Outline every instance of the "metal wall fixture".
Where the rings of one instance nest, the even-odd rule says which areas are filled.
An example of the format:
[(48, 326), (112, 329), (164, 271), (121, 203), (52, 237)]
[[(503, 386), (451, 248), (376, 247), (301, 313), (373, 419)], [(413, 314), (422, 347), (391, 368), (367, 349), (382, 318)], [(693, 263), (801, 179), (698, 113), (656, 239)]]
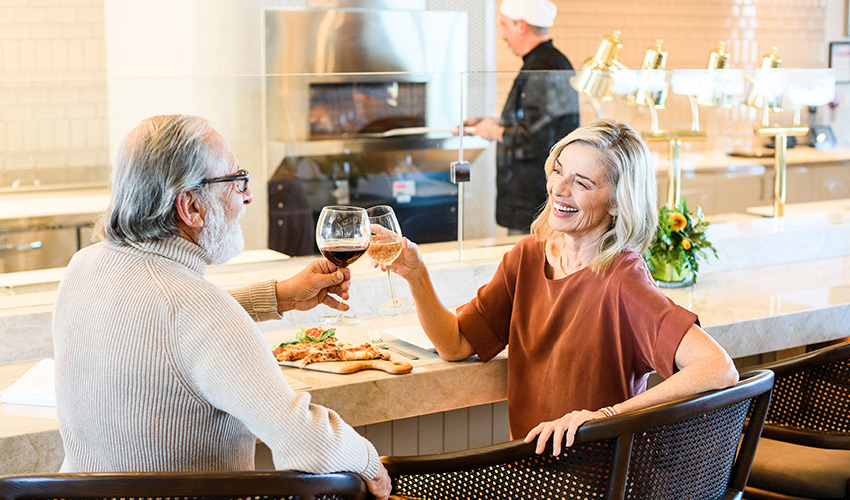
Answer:
[(787, 145), (789, 136), (802, 136), (808, 133), (810, 127), (801, 124), (800, 107), (796, 106), (794, 112), (792, 125), (784, 126), (770, 123), (769, 111), (782, 111), (783, 86), (791, 84), (784, 81), (775, 73), (781, 65), (781, 60), (778, 56), (777, 48), (773, 47), (771, 53), (765, 55), (760, 69), (756, 73), (756, 77), (744, 74), (750, 82), (750, 87), (744, 100), (745, 105), (762, 109), (762, 119), (761, 126), (754, 128), (754, 135), (761, 137), (774, 137), (774, 174), (773, 217), (784, 217), (787, 184)]
[[(671, 209), (675, 208), (679, 204), (681, 197), (681, 170), (680, 157), (682, 140), (702, 141), (707, 138), (706, 132), (700, 130), (698, 107), (696, 97), (688, 94), (692, 118), (691, 129), (671, 129), (663, 130), (659, 128), (659, 123), (657, 109), (663, 109), (666, 103), (668, 87), (665, 80), (663, 89), (657, 90), (651, 90), (641, 86), (634, 94), (630, 94), (630, 101), (637, 105), (645, 105), (649, 108), (651, 119), (650, 130), (641, 133), (645, 140), (654, 142), (663, 141), (668, 142), (668, 189), (666, 206)], [(663, 40), (657, 40), (655, 47), (648, 47), (641, 69), (645, 71), (656, 70), (664, 70), (668, 54), (662, 50)]]

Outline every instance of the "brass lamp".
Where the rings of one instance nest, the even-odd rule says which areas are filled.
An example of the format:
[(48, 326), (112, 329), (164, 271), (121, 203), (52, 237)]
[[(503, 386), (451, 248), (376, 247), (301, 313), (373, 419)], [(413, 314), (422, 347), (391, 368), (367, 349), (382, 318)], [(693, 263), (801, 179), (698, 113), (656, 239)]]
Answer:
[[(650, 91), (639, 89), (627, 96), (628, 101), (633, 104), (640, 106), (648, 106), (648, 98), (652, 100), (656, 110), (665, 108), (666, 102), (668, 95), (668, 87), (666, 83), (659, 89), (654, 89)], [(658, 39), (655, 46), (647, 48), (644, 59), (641, 65), (641, 70), (661, 70), (665, 69), (667, 57), (667, 52), (662, 50), (663, 40)]]
[[(646, 141), (664, 141), (668, 143), (668, 186), (667, 207), (672, 209), (679, 204), (681, 196), (681, 172), (680, 157), (682, 139), (701, 141), (706, 139), (707, 135), (704, 131), (699, 130), (699, 117), (696, 99), (693, 95), (688, 95), (692, 116), (691, 130), (659, 130), (657, 109), (664, 109), (668, 93), (666, 82), (662, 89), (650, 91), (641, 88), (629, 96), (629, 100), (637, 105), (647, 105), (650, 111), (651, 121), (651, 130), (642, 134)], [(662, 40), (657, 40), (655, 47), (648, 48), (642, 65), (643, 70), (665, 69), (667, 53), (662, 50)]]
[[(802, 136), (808, 133), (809, 127), (800, 123), (800, 107), (795, 108), (792, 126), (770, 125), (769, 111), (782, 111), (782, 92), (778, 93), (778, 103), (776, 99), (776, 91), (771, 95), (757, 95), (766, 91), (769, 87), (748, 76), (752, 83), (751, 91), (758, 94), (751, 99), (749, 94), (744, 102), (748, 105), (762, 109), (762, 121), (761, 126), (754, 129), (755, 135), (761, 137), (774, 137), (774, 186), (773, 217), (784, 217), (787, 182), (787, 136)], [(775, 46), (771, 53), (764, 56), (761, 69), (765, 70), (776, 69), (781, 65)]]
[(761, 109), (764, 105), (766, 100), (771, 111), (776, 112), (782, 112), (782, 107), (783, 93), (770, 84), (772, 79), (769, 78), (770, 70), (779, 69), (781, 65), (781, 60), (778, 56), (778, 49), (774, 46), (769, 54), (764, 55), (759, 73), (756, 78), (752, 79), (748, 74), (747, 78), (751, 80), (744, 101), (749, 106)]
[(701, 92), (697, 100), (698, 105), (717, 108), (732, 108), (734, 104), (734, 95), (726, 90), (722, 84), (722, 78), (715, 78), (720, 75), (713, 74), (714, 71), (729, 69), (731, 56), (725, 49), (725, 41), (720, 41), (717, 49), (711, 51), (709, 55), (709, 61), (707, 66), (712, 80), (718, 80)]
[(614, 98), (612, 72), (622, 69), (627, 69), (617, 59), (622, 48), (622, 44), (619, 39), (620, 31), (615, 29), (611, 35), (604, 37), (595, 55), (584, 62), (578, 75), (571, 80), (572, 86), (578, 91), (594, 99), (609, 101)]

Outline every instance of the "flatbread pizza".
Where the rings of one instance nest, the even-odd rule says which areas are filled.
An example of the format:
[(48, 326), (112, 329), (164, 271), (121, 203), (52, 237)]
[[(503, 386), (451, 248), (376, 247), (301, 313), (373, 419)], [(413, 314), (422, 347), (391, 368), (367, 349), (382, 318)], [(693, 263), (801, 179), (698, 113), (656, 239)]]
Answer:
[(335, 336), (335, 329), (322, 330), (319, 326), (308, 329), (302, 328), (293, 340), (283, 342), (274, 348), (273, 353), (278, 361), (294, 361), (301, 360), (300, 364), (302, 368), (310, 363), (324, 361), (347, 361), (377, 359), (382, 358), (382, 353), (368, 342), (359, 346), (355, 346), (341, 342)]

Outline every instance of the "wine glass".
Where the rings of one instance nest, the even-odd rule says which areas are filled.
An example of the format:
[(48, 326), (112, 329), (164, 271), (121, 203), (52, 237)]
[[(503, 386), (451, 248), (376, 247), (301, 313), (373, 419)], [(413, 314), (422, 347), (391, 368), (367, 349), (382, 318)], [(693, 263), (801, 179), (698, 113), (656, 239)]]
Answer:
[[(392, 263), (400, 254), (402, 250), (402, 235), (400, 226), (392, 208), (386, 205), (381, 205), (367, 209), (371, 230), (371, 239), (368, 250), (368, 254), (372, 260), (386, 266)], [(400, 314), (408, 311), (415, 305), (411, 299), (398, 299), (395, 294), (389, 269), (387, 269), (389, 284), (392, 300), (380, 305), (379, 312), (383, 315), (387, 316)]]
[[(365, 253), (370, 243), (370, 229), (369, 218), (365, 209), (357, 207), (345, 206), (326, 206), (321, 210), (316, 229), (316, 241), (319, 249), (324, 257), (341, 268), (347, 267)], [(363, 322), (355, 316), (344, 316), (341, 309), (337, 315), (326, 316), (319, 319), (323, 324), (346, 325), (355, 325)]]

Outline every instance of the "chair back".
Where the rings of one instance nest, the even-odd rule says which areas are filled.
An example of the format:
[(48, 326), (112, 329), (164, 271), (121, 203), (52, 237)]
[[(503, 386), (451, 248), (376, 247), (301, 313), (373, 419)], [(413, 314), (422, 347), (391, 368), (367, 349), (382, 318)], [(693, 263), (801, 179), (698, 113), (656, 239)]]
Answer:
[[(632, 412), (587, 422), (579, 428), (574, 445), (555, 457), (551, 456), (551, 441), (543, 455), (534, 454), (535, 443), (524, 444), (521, 440), (467, 451), (415, 457), (386, 457), (382, 459), (393, 480), (394, 493), (429, 500), (464, 498), (489, 499), (542, 498), (582, 499), (587, 498), (622, 499), (741, 498), (769, 403), (774, 376), (770, 371), (751, 372), (733, 387), (706, 393)], [(752, 415), (744, 431), (748, 412)]]
[(0, 500), (71, 499), (157, 499), (166, 498), (187, 500), (194, 499), (214, 500), (239, 499), (264, 496), (264, 500), (307, 499), (334, 499), (359, 500), (368, 498), (365, 483), (358, 475), (351, 473), (311, 474), (287, 471), (244, 471), (240, 472), (165, 472), (22, 475), (0, 477)]
[(779, 361), (760, 365), (753, 369), (769, 369), (775, 373), (775, 384), (773, 392), (773, 401), (766, 417), (764, 436), (803, 445), (827, 448), (850, 449), (850, 341)]

